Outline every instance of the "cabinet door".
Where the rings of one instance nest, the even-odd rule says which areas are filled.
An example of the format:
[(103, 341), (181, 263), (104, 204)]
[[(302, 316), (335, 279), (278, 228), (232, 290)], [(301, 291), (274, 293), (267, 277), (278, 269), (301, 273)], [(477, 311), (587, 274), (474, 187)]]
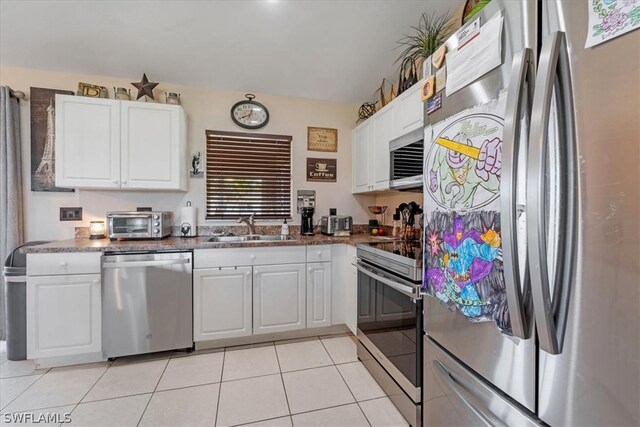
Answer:
[(373, 142), (371, 155), (373, 168), (371, 173), (372, 187), (373, 190), (389, 190), (390, 167), (389, 142), (393, 139), (395, 104), (390, 104), (374, 116), (372, 138)]
[(186, 190), (186, 121), (182, 107), (173, 105), (123, 101), (121, 108), (121, 168), (122, 188), (135, 189)]
[(371, 126), (372, 120), (370, 119), (352, 131), (352, 193), (360, 193), (369, 191), (371, 189), (370, 180), (370, 148)]
[(304, 329), (306, 325), (306, 310), (305, 263), (299, 264), (277, 265), (260, 266), (254, 267), (253, 274), (253, 330), (254, 334), (260, 334)]
[(347, 246), (347, 258), (346, 262), (348, 271), (346, 284), (345, 297), (345, 316), (346, 324), (353, 333), (355, 335), (357, 335), (358, 301), (358, 272), (356, 266), (356, 261), (357, 257), (356, 252), (356, 248), (352, 246)]
[(398, 109), (396, 113), (397, 123), (395, 138), (403, 135), (415, 129), (423, 126), (424, 120), (424, 110), (420, 95), (420, 91), (422, 86), (423, 81), (420, 81), (403, 93), (398, 101)]
[(251, 335), (252, 331), (252, 267), (247, 267), (230, 268), (195, 269), (193, 274), (194, 286), (194, 341), (202, 341), (223, 338), (231, 338)]
[(332, 294), (332, 266), (331, 262), (320, 262), (316, 263), (307, 263), (307, 319), (306, 324), (307, 328), (327, 326), (331, 325), (331, 320), (332, 306), (331, 302)]
[(101, 283), (99, 274), (88, 274), (86, 275), (68, 275), (28, 277), (27, 282), (27, 359), (37, 358), (74, 355), (101, 352)]
[[(120, 101), (76, 96), (56, 95), (55, 122), (55, 181), (57, 186), (75, 188), (120, 188)], [(53, 123), (47, 123), (47, 143), (44, 156), (35, 174), (38, 179), (46, 180), (53, 177), (52, 163), (46, 160), (49, 143), (53, 143)]]

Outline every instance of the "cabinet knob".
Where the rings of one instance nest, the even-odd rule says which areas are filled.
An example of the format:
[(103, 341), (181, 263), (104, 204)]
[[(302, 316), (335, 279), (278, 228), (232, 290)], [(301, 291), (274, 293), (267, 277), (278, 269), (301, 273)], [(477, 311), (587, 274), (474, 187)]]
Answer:
[(59, 263), (61, 267), (65, 267), (69, 264), (66, 261), (62, 261)]
[(256, 256), (257, 255), (251, 254), (250, 257), (251, 260), (255, 260)]
[(114, 185), (115, 184), (118, 184), (119, 182), (119, 180), (113, 180)]
[(322, 257), (322, 252), (320, 251), (317, 252), (318, 257)]
[(126, 184), (129, 182), (127, 180), (123, 180), (122, 183), (122, 184)]

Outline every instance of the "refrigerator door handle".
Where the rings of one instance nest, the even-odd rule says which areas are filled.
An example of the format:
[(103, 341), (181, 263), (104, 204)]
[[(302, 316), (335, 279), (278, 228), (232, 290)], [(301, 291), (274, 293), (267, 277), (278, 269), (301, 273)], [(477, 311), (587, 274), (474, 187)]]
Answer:
[[(569, 293), (572, 276), (576, 226), (575, 221), (576, 214), (575, 141), (572, 94), (568, 53), (564, 32), (553, 32), (544, 39), (539, 59), (539, 65), (533, 102), (528, 155), (527, 188), (527, 226), (528, 258), (532, 297), (540, 348), (550, 354), (559, 354), (562, 349), (569, 302)], [(554, 232), (548, 229), (547, 215), (553, 211), (557, 225), (555, 230), (564, 234), (557, 239), (556, 246), (552, 248), (556, 251), (554, 277), (550, 278), (548, 260), (547, 235)], [(553, 147), (549, 142), (549, 123), (554, 100), (558, 119), (557, 124), (558, 137)], [(552, 210), (548, 200), (555, 189), (559, 195), (558, 208)], [(551, 176), (557, 181), (555, 188), (546, 183)], [(558, 160), (553, 164), (546, 157), (552, 158), (555, 153)], [(551, 282), (554, 286), (552, 299)], [(547, 169), (554, 166), (554, 170)]]
[(443, 363), (436, 359), (432, 361), (436, 371), (441, 377), (449, 389), (453, 391), (469, 412), (488, 426), (506, 426), (501, 420), (494, 415), (481, 410), (478, 406), (484, 406), (480, 400), (474, 396), (472, 392), (468, 391), (464, 385), (456, 379), (452, 372), (451, 372), (445, 367)]
[[(519, 213), (516, 200), (518, 155), (520, 151), (521, 117), (523, 106), (529, 112), (533, 95), (534, 73), (532, 58), (532, 49), (526, 48), (514, 55), (510, 78), (510, 89), (507, 95), (502, 150), (502, 168), (500, 186), (501, 212), (501, 235), (503, 248), (504, 274), (509, 312), (511, 322), (512, 334), (520, 339), (528, 339), (532, 329), (528, 325), (525, 300), (529, 292), (529, 283), (528, 268), (525, 267), (524, 277), (520, 276), (517, 240), (517, 220)], [(525, 100), (522, 100), (526, 90), (527, 91)]]

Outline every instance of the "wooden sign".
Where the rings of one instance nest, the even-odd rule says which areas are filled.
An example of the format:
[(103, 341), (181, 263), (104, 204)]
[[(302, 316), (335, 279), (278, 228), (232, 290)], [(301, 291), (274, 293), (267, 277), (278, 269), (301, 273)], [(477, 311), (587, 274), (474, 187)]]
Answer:
[(335, 159), (307, 158), (307, 182), (336, 182), (337, 176), (337, 160)]
[(332, 152), (337, 152), (338, 129), (313, 127), (308, 127), (308, 144), (307, 148), (309, 151)]

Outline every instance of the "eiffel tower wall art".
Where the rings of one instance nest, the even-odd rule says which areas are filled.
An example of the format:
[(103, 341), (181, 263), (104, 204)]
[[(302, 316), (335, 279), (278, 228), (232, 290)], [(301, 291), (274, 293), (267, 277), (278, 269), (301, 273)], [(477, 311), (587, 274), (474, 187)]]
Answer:
[(73, 91), (60, 90), (30, 87), (31, 125), (31, 191), (60, 192), (73, 192), (74, 189), (59, 188), (55, 186), (55, 94), (74, 95)]

